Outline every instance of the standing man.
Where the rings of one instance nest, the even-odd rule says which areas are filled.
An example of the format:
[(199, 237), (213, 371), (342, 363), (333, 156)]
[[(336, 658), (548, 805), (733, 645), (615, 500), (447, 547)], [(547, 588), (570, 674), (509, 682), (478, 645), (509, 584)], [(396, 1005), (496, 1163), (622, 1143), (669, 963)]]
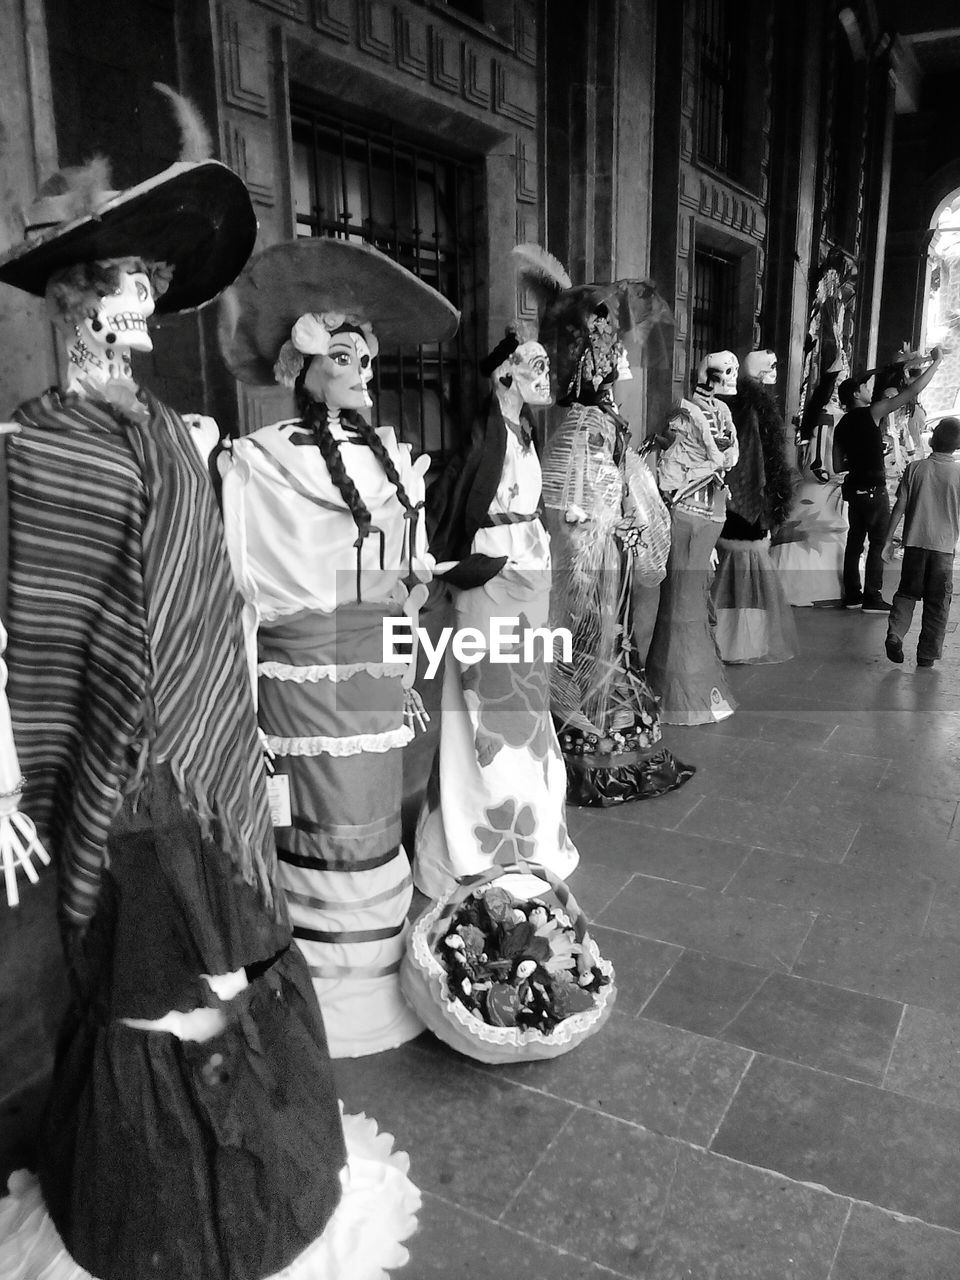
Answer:
[[(906, 388), (897, 395), (872, 403), (873, 373), (847, 379), (838, 387), (838, 397), (846, 412), (837, 425), (834, 440), (834, 471), (848, 471), (843, 484), (843, 497), (848, 502), (849, 526), (843, 565), (843, 608), (860, 608), (865, 613), (887, 614), (892, 606), (882, 598), (883, 559), (882, 554), (890, 512), (890, 506), (885, 480), (883, 431), (880, 424), (884, 417), (911, 403), (932, 378), (942, 356), (940, 348), (934, 348), (927, 368)], [(860, 562), (865, 541), (868, 548), (863, 584), (861, 589)]]

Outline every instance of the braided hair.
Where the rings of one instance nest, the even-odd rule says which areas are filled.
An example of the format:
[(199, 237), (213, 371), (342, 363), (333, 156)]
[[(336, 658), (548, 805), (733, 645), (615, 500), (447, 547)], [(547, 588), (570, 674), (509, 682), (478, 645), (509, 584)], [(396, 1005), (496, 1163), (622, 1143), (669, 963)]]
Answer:
[[(329, 429), (327, 406), (309, 396), (304, 385), (310, 360), (298, 374), (294, 388), (297, 406), (300, 411), (302, 424), (312, 432), (332, 480), (354, 520), (361, 541), (365, 538), (372, 525), (372, 516), (354, 482), (346, 470), (338, 442)], [(418, 509), (406, 492), (396, 467), (380, 437), (361, 415), (350, 410), (340, 410), (340, 419), (348, 427), (368, 446), (380, 464), (388, 480), (394, 487), (407, 516), (414, 519)]]

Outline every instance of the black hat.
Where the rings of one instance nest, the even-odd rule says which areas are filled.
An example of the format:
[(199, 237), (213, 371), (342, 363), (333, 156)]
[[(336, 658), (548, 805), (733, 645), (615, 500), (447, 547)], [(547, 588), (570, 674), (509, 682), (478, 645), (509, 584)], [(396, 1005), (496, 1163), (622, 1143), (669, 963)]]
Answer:
[(174, 103), (184, 137), (182, 159), (162, 172), (122, 192), (109, 190), (108, 164), (100, 157), (80, 169), (64, 170), (45, 185), (46, 192), (24, 211), (26, 241), (0, 257), (0, 281), (43, 298), (51, 275), (74, 265), (118, 258), (140, 257), (146, 261), (167, 263), (173, 270), (168, 289), (156, 299), (156, 313), (172, 313), (198, 308), (221, 292), (238, 274), (254, 247), (258, 223), (243, 180), (224, 164), (200, 155), (210, 142), (190, 103), (164, 86), (158, 86)]

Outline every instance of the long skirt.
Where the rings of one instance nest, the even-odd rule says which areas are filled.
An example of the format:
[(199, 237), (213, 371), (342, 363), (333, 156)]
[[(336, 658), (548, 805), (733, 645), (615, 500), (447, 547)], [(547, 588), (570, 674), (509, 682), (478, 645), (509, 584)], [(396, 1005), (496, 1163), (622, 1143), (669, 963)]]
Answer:
[(295, 937), (306, 959), (322, 1011), (332, 1058), (360, 1056), (396, 1047), (424, 1030), (400, 994), (398, 974), (404, 949), (412, 887), (409, 863), (401, 843), (402, 747), (413, 735), (403, 716), (402, 667), (383, 664), (383, 607), (372, 605), (342, 606), (332, 614), (305, 611), (261, 629), (259, 640), (259, 719), (275, 758), (276, 771), (289, 781), (291, 823), (276, 830), (281, 883), (286, 893)]
[(838, 481), (832, 479), (822, 482), (812, 477), (804, 480), (796, 496), (789, 520), (775, 532), (770, 553), (771, 562), (778, 573), (788, 603), (794, 606), (839, 604), (842, 596), (842, 570), (848, 523)]
[(439, 898), (461, 878), (503, 864), (526, 860), (541, 863), (563, 879), (575, 869), (580, 858), (567, 833), (565, 818), (566, 773), (550, 711), (549, 682), (542, 644), (537, 643), (528, 660), (524, 657), (522, 639), (534, 627), (546, 627), (549, 602), (549, 572), (503, 572), (482, 587), (455, 593), (456, 628), (473, 627), (489, 637), (491, 619), (518, 618), (518, 663), (493, 662), (488, 649), (476, 664), (463, 664), (446, 651), (439, 744), (418, 823), (414, 871), (417, 887), (431, 898)]
[[(161, 766), (136, 812), (128, 803), (114, 825), (95, 917), (83, 937), (71, 940), (74, 999), (61, 1032), (51, 1088), (38, 1141), (38, 1178), (23, 1169), (13, 1174), (0, 1204), (0, 1276), (5, 1280), (258, 1280), (281, 1273), (285, 1280), (382, 1280), (383, 1268), (403, 1265), (420, 1197), (406, 1175), (409, 1161), (365, 1116), (341, 1116), (319, 1012), (304, 962), (284, 921), (274, 921), (251, 887), (223, 873), (223, 856), (180, 802), (168, 771)], [(206, 1039), (189, 1040), (154, 1022), (169, 1011), (214, 1010), (201, 967), (215, 973), (247, 970), (248, 985), (219, 1007), (224, 1024)]]
[(796, 625), (779, 577), (770, 560), (769, 537), (753, 540), (720, 538), (717, 544), (719, 560), (711, 591), (716, 617), (716, 641), (723, 661), (732, 664), (778, 663), (791, 659), (799, 649)]
[(714, 623), (710, 593), (711, 574), (710, 557), (723, 527), (720, 523), (674, 507), (671, 514), (672, 536), (665, 581), (662, 585), (658, 617), (647, 660), (647, 675), (661, 699), (661, 719), (670, 724), (691, 725), (716, 722), (732, 714), (736, 704), (730, 693), (714, 633)]

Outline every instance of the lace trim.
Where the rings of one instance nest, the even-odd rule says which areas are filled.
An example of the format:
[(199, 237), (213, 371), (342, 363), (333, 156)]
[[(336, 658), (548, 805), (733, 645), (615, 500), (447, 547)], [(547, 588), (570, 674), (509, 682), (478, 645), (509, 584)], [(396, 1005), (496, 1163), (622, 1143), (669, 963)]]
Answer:
[(299, 684), (318, 682), (325, 679), (337, 683), (348, 680), (357, 673), (365, 673), (374, 678), (399, 677), (407, 673), (408, 665), (403, 663), (361, 662), (349, 664), (330, 664), (301, 666), (270, 661), (259, 663), (257, 669), (259, 675), (269, 679), (294, 682)]
[[(416, 1231), (421, 1194), (409, 1178), (409, 1156), (395, 1147), (392, 1134), (380, 1131), (375, 1120), (363, 1114), (341, 1116), (348, 1160), (341, 1174), (342, 1198), (322, 1234), (283, 1270), (264, 1280), (322, 1280), (349, 1276), (351, 1280), (387, 1280), (387, 1273), (410, 1262), (404, 1242)], [(92, 1276), (71, 1258), (46, 1210), (36, 1176), (22, 1169), (9, 1176), (9, 1195), (0, 1197), (0, 1275), (18, 1280), (93, 1280)]]
[(267, 745), (273, 753), (280, 756), (315, 756), (326, 754), (336, 757), (346, 757), (366, 752), (381, 753), (404, 746), (414, 738), (414, 730), (405, 724), (399, 728), (376, 734), (363, 734), (341, 737), (322, 736), (310, 737), (286, 737), (267, 735)]
[[(446, 970), (427, 943), (426, 936), (446, 904), (442, 899), (433, 908), (418, 919), (411, 932), (408, 943), (414, 962), (432, 983), (438, 1001), (449, 1019), (458, 1024), (470, 1036), (488, 1043), (503, 1046), (524, 1046), (531, 1043), (568, 1044), (585, 1036), (605, 1014), (607, 1005), (615, 990), (613, 983), (613, 964), (602, 958), (592, 937), (586, 937), (591, 960), (610, 981), (597, 992), (593, 1009), (572, 1015), (561, 1022), (548, 1034), (532, 1029), (521, 1030), (515, 1027), (496, 1027), (486, 1023), (467, 1009), (461, 1002), (449, 996)], [(564, 913), (556, 911), (557, 920), (568, 927), (571, 922)]]

